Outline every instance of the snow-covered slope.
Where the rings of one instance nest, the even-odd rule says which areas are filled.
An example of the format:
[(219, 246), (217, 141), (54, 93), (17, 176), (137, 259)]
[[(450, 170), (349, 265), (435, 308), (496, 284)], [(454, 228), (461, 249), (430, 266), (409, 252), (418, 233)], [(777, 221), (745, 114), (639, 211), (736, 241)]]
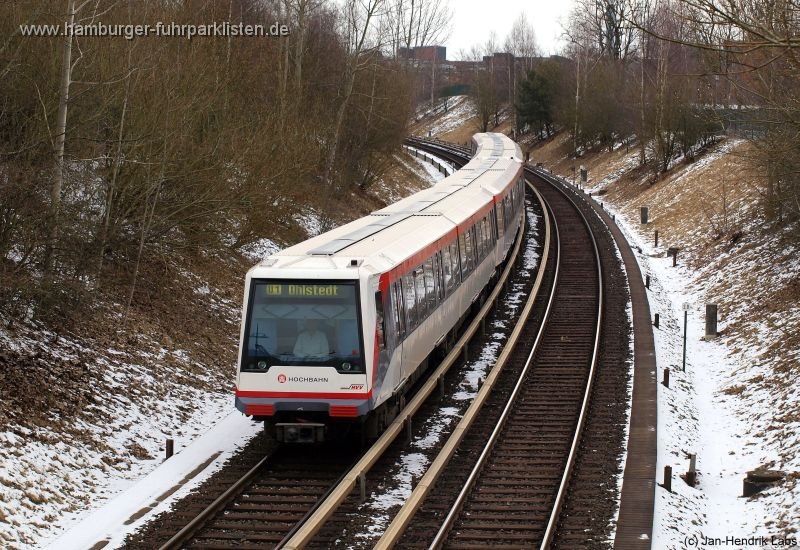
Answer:
[[(532, 156), (572, 179), (571, 165), (587, 165), (590, 177), (588, 187), (616, 216), (639, 252), (643, 272), (651, 276), (651, 311), (660, 315), (660, 326), (655, 332), (660, 381), (666, 368), (670, 370), (670, 387), (658, 386), (659, 443), (658, 482), (666, 464), (673, 467), (672, 494), (658, 486), (654, 548), (685, 548), (704, 537), (797, 537), (800, 514), (800, 390), (796, 381), (800, 362), (800, 257), (797, 244), (788, 239), (788, 230), (768, 224), (758, 207), (757, 175), (747, 162), (749, 145), (739, 140), (724, 140), (689, 164), (677, 162), (669, 174), (653, 184), (645, 170), (638, 170), (638, 151), (621, 149), (576, 161), (534, 151)], [(742, 498), (742, 481), (748, 471), (758, 468), (780, 469), (790, 473), (785, 482), (754, 497)], [(704, 337), (705, 304), (719, 305), (721, 336), (707, 341)], [(678, 476), (688, 470), (689, 454), (697, 454), (698, 485), (692, 489)], [(687, 370), (683, 371), (683, 305), (688, 303)], [(650, 223), (642, 226), (639, 219), (641, 206), (649, 206)], [(679, 248), (677, 268), (665, 254), (670, 246)], [(654, 246), (654, 230), (659, 230), (659, 246)]]

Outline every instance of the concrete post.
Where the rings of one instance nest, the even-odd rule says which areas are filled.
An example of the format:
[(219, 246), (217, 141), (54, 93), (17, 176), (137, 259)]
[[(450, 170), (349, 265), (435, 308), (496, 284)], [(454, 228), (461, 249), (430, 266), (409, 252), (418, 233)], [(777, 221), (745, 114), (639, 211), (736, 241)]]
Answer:
[(363, 472), (358, 475), (359, 486), (360, 492), (360, 499), (362, 503), (366, 500), (366, 478)]
[(641, 224), (648, 224), (649, 214), (649, 208), (646, 206), (642, 206), (644, 207), (640, 207), (640, 212)]

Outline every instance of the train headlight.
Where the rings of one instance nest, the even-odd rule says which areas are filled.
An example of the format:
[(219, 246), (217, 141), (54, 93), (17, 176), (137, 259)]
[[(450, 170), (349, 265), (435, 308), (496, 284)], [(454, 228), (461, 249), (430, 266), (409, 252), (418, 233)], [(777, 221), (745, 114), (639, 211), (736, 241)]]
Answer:
[(351, 363), (347, 362), (343, 362), (341, 366), (341, 369), (344, 371), (350, 371), (352, 367)]
[(267, 362), (262, 360), (257, 363), (258, 368), (262, 370), (266, 370), (268, 367)]

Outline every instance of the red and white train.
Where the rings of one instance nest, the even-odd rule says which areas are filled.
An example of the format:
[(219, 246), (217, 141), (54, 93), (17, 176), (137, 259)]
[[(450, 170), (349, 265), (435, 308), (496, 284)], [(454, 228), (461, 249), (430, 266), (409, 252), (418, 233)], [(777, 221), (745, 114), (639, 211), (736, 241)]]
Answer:
[(523, 157), (518, 145), (503, 135), (484, 133), (473, 136), (474, 157), (465, 167), (430, 188), (414, 194), (390, 206), (266, 258), (248, 272), (246, 278), (236, 390), (236, 407), (245, 414), (262, 421), (278, 440), (289, 442), (319, 442), (355, 425), (374, 438), (397, 414), (405, 393), (425, 368), (433, 350), (446, 351), (454, 343), (456, 331), (503, 261), (520, 227), (524, 202)]

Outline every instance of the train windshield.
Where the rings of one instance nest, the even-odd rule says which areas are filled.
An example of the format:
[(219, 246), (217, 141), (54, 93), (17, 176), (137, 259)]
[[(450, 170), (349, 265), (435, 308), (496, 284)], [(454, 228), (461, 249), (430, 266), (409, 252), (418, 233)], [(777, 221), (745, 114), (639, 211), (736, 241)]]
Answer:
[(276, 365), (334, 366), (341, 372), (365, 373), (359, 326), (357, 282), (254, 281), (252, 285), (246, 322), (246, 332), (244, 344), (242, 370), (252, 372), (263, 372)]

